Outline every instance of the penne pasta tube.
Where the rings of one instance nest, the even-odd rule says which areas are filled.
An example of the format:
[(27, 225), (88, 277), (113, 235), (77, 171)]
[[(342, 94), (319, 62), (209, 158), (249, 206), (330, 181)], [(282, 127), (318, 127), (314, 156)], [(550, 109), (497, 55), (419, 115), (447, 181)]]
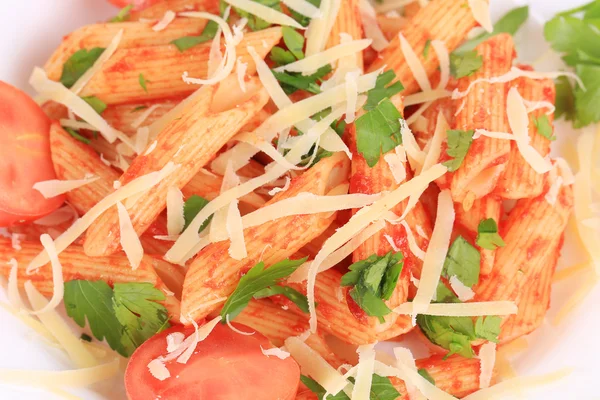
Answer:
[[(139, 102), (168, 97), (185, 96), (197, 89), (197, 85), (190, 85), (182, 80), (182, 72), (187, 71), (192, 77), (206, 77), (208, 70), (208, 63), (211, 43), (207, 42), (181, 52), (173, 45), (149, 46), (117, 50), (113, 55), (91, 79), (81, 92), (81, 96), (95, 96), (108, 104)], [(281, 38), (281, 28), (271, 28), (246, 34), (236, 48), (236, 56), (243, 62), (248, 64), (247, 75), (255, 73), (255, 65), (246, 48), (250, 46), (255, 48), (260, 57), (264, 58), (273, 46), (278, 43)], [(146, 88), (142, 87), (139, 82), (140, 74), (145, 78)], [(263, 47), (263, 41), (268, 45)]]
[[(184, 285), (183, 298), (184, 315), (189, 315), (196, 320), (204, 317), (216, 308), (214, 304), (206, 306), (215, 296), (220, 297), (228, 296), (235, 289), (241, 273), (246, 271), (262, 260), (268, 266), (294, 255), (297, 251), (324, 231), (335, 218), (335, 213), (325, 213), (288, 216), (243, 230), (246, 243), (247, 257), (239, 262), (228, 255), (229, 240), (210, 244), (200, 252), (189, 267)], [(338, 173), (346, 174), (348, 169), (348, 161), (345, 155), (337, 153), (332, 156), (321, 160), (302, 175), (293, 180), (288, 190), (278, 193), (267, 205), (285, 199), (293, 197), (302, 192), (309, 192), (323, 196), (331, 190), (330, 181)]]
[[(455, 208), (456, 216), (456, 223), (461, 225), (468, 233), (468, 237), (470, 237), (474, 243), (478, 232), (478, 227), (481, 221), (487, 219), (492, 218), (499, 226), (502, 209), (502, 202), (501, 197), (491, 194), (474, 201), (473, 206), (467, 212), (461, 204), (456, 204)], [(490, 274), (493, 268), (496, 250), (483, 249), (475, 245), (480, 251), (481, 256), (480, 271), (481, 275), (486, 275)]]
[(542, 267), (538, 270), (532, 270), (527, 273), (523, 280), (528, 284), (524, 284), (517, 298), (518, 313), (507, 318), (503, 325), (499, 339), (501, 344), (507, 343), (532, 332), (539, 327), (543, 323), (550, 304), (550, 299), (552, 288), (552, 280), (560, 252), (560, 248), (555, 248), (548, 251), (543, 259), (540, 263)]
[[(523, 157), (518, 149), (516, 142), (510, 140), (510, 156), (505, 169), (500, 176), (495, 192), (504, 198), (511, 199), (530, 198), (538, 195), (544, 190), (544, 175), (537, 173)], [(554, 104), (556, 95), (554, 81), (550, 79), (538, 80), (527, 78), (521, 78), (512, 84), (517, 87), (522, 97), (532, 105), (549, 104)], [(538, 124), (545, 124), (539, 120), (545, 118), (553, 135), (553, 112), (545, 106), (529, 112), (529, 132), (530, 144), (542, 157), (546, 157), (550, 152), (551, 141), (542, 135), (538, 128)]]
[(146, 19), (160, 20), (167, 11), (172, 11), (176, 13), (187, 11), (205, 11), (214, 14), (219, 14), (219, 3), (213, 0), (161, 0), (148, 7), (138, 11), (131, 11), (129, 21), (136, 21)]
[(174, 40), (186, 36), (200, 35), (208, 20), (184, 18), (177, 18), (169, 24), (168, 28), (158, 33), (152, 29), (153, 23), (139, 22), (102, 23), (83, 26), (66, 36), (47, 62), (44, 67), (49, 78), (56, 81), (60, 79), (65, 62), (76, 52), (82, 49), (90, 50), (97, 47), (106, 48), (121, 29), (124, 32), (119, 44), (118, 49), (132, 49), (140, 47), (167, 45)]
[[(134, 202), (128, 202), (127, 208), (134, 227), (138, 235), (144, 232), (165, 207), (167, 189), (172, 186), (183, 188), (225, 143), (257, 112), (262, 108), (268, 99), (267, 93), (256, 78), (248, 84), (248, 92), (243, 96), (238, 96), (240, 106), (229, 110), (214, 110), (212, 98), (216, 89), (213, 85), (203, 87), (204, 94), (197, 96), (183, 111), (180, 119), (173, 120), (157, 137), (156, 150), (148, 154), (139, 155), (128, 170), (120, 179), (121, 184), (125, 184), (138, 176), (162, 169), (167, 163), (172, 162), (180, 166), (177, 172), (172, 174), (150, 190), (137, 197)], [(119, 229), (119, 220), (116, 211), (113, 207), (97, 219), (88, 230), (84, 247), (87, 253), (91, 255), (111, 254), (118, 250), (120, 234)]]
[[(424, 57), (423, 52), (428, 41), (437, 40), (443, 41), (449, 53), (453, 51), (463, 40), (469, 31), (477, 25), (470, 9), (460, 2), (455, 0), (431, 0), (427, 6), (419, 10), (402, 31), (402, 33), (422, 64), (428, 77), (434, 74), (439, 66), (439, 61), (433, 51), (428, 57)], [(419, 85), (415, 76), (411, 70), (402, 50), (399, 38), (397, 34), (388, 47), (384, 49), (369, 67), (367, 71), (373, 71), (385, 66), (395, 71), (397, 79), (404, 85), (403, 95), (412, 94), (419, 91)]]
[(525, 278), (529, 273), (536, 274), (547, 262), (545, 261), (547, 253), (560, 251), (559, 245), (562, 241), (562, 236), (573, 207), (574, 199), (572, 186), (561, 185), (553, 205), (550, 204), (543, 194), (533, 199), (520, 199), (503, 225), (502, 236), (507, 245), (497, 250), (494, 268), (491, 274), (483, 277), (475, 289), (476, 295), (473, 301), (512, 300), (516, 300), (526, 282)]
[(138, 129), (134, 125), (145, 112), (151, 111), (143, 120), (138, 127), (148, 126), (158, 120), (176, 106), (183, 99), (179, 98), (172, 98), (133, 104), (121, 104), (108, 106), (101, 116), (114, 128), (130, 136), (136, 134)]
[[(110, 285), (116, 282), (122, 283), (133, 282), (148, 282), (166, 293), (171, 292), (156, 273), (154, 268), (158, 261), (149, 256), (145, 256), (137, 269), (132, 269), (127, 258), (123, 255), (119, 254), (107, 257), (93, 258), (85, 255), (81, 246), (72, 245), (58, 256), (61, 263), (64, 282), (72, 280), (104, 280)], [(29, 262), (43, 250), (43, 246), (39, 243), (29, 242), (21, 242), (21, 250), (16, 251), (12, 248), (11, 241), (5, 238), (0, 238), (0, 274), (8, 278), (11, 267), (8, 262), (13, 258), (18, 262), (17, 274), (19, 287), (23, 287), (26, 281), (31, 281), (39, 292), (46, 296), (52, 295), (54, 286), (51, 268), (45, 267), (40, 268), (28, 275), (25, 270)], [(168, 309), (172, 321), (178, 321), (180, 305), (176, 297), (167, 294), (166, 299), (162, 304)]]
[[(464, 207), (468, 210), (473, 200), (483, 197), (494, 189), (499, 178), (506, 165), (510, 153), (511, 141), (483, 136), (472, 142), (462, 163), (453, 175), (451, 185), (451, 191), (454, 202), (465, 203)], [(504, 84), (492, 84), (485, 82), (479, 82), (473, 86), (465, 98), (456, 100), (455, 105), (457, 111), (453, 129), (464, 131), (482, 129), (497, 132), (507, 132), (509, 128), (506, 112), (506, 92)], [(479, 45), (476, 50), (483, 58), (483, 66), (476, 72), (469, 76), (459, 79), (458, 86), (459, 90), (464, 90), (475, 80), (479, 78), (488, 78), (502, 75), (510, 70), (514, 54), (514, 44), (511, 36), (507, 34), (502, 34), (493, 37)]]
[[(354, 40), (359, 40), (363, 38), (363, 33), (362, 22), (360, 18), (359, 5), (359, 0), (348, 0), (343, 2), (343, 6), (340, 7), (330, 33), (326, 48), (330, 48), (341, 43), (341, 38), (340, 34), (348, 34)], [(357, 54), (357, 60), (358, 66), (362, 69), (363, 62), (362, 57), (362, 51)]]
[(408, 18), (400, 16), (390, 16), (380, 14), (376, 17), (380, 28), (387, 40), (391, 40), (395, 37), (404, 29), (409, 22)]
[[(446, 359), (443, 355), (434, 355), (428, 358), (416, 360), (416, 365), (418, 369), (425, 369), (435, 382), (435, 386), (455, 397), (461, 398), (479, 390), (480, 366), (480, 360), (476, 358), (469, 359), (456, 355), (451, 356)], [(492, 382), (496, 381), (493, 377)]]
[[(279, 347), (283, 346), (286, 339), (293, 336), (298, 336), (309, 330), (307, 315), (299, 315), (290, 311), (286, 311), (282, 306), (274, 303), (268, 299), (258, 300), (253, 299), (243, 311), (236, 317), (234, 321), (254, 329), (268, 338), (272, 344)], [(305, 342), (308, 345), (317, 352), (330, 364), (336, 369), (345, 362), (334, 354), (321, 335), (318, 333), (309, 335)]]

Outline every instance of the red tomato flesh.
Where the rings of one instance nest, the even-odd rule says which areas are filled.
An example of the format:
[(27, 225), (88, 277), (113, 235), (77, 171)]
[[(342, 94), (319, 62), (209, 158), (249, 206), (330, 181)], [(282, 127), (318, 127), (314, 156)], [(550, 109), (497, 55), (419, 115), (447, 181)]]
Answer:
[(28, 95), (12, 86), (0, 81), (0, 226), (7, 226), (20, 222), (34, 220), (51, 212), (60, 206), (64, 201), (64, 195), (46, 199), (37, 191), (32, 188), (35, 182), (56, 179), (55, 173), (51, 157), (49, 138), (50, 120), (41, 109)]
[[(195, 332), (191, 327), (176, 326), (152, 337), (136, 350), (129, 361), (125, 375), (125, 385), (129, 400), (167, 399), (178, 400), (204, 399), (209, 400), (294, 400), (298, 389), (300, 373), (297, 363), (290, 356), (285, 361), (273, 356), (266, 357), (261, 350), (261, 346), (265, 349), (273, 347), (266, 337), (257, 332), (253, 335), (247, 336), (235, 332), (226, 325), (218, 324), (207, 338), (198, 344), (195, 352), (185, 365), (172, 360), (166, 364), (171, 376), (162, 382), (151, 375), (147, 366), (150, 361), (162, 355), (166, 355), (166, 336), (174, 332), (182, 332), (187, 336)], [(248, 327), (236, 324), (236, 328), (246, 332), (251, 331)]]
[(133, 9), (137, 11), (141, 10), (150, 6), (158, 2), (160, 0), (109, 0), (110, 3), (118, 7), (123, 8), (128, 5), (133, 4)]

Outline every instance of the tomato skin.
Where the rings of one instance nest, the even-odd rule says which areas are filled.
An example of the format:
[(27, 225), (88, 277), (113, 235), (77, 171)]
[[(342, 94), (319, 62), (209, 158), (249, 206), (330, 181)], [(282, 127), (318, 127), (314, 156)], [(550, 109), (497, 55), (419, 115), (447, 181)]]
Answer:
[(161, 0), (109, 0), (110, 3), (120, 8), (125, 8), (123, 7), (130, 5), (128, 4), (132, 4), (134, 5), (133, 9), (137, 11), (144, 9), (156, 3)]
[(64, 196), (58, 196), (47, 200), (38, 191), (33, 189), (33, 184), (40, 181), (57, 179), (51, 157), (49, 138), (50, 121), (43, 111), (27, 94), (4, 82), (0, 81), (0, 226), (7, 226), (20, 222), (25, 222), (37, 219), (52, 212), (64, 202)]
[[(129, 361), (125, 375), (125, 386), (129, 400), (143, 400), (159, 398), (163, 400), (188, 400), (195, 399), (218, 400), (294, 400), (298, 389), (300, 372), (297, 363), (290, 357), (284, 360), (272, 356), (268, 357), (261, 353), (260, 345), (265, 349), (273, 347), (267, 339), (259, 333), (247, 336), (235, 332), (226, 325), (218, 324), (207, 338), (198, 344), (195, 352), (185, 365), (170, 360), (166, 365), (172, 376), (161, 382), (152, 376), (147, 367), (148, 363), (159, 356), (166, 354), (166, 336), (174, 332), (182, 332), (187, 336), (194, 333), (193, 327), (175, 326), (151, 338), (136, 350)], [(248, 327), (236, 324), (235, 327), (245, 332), (252, 331)]]

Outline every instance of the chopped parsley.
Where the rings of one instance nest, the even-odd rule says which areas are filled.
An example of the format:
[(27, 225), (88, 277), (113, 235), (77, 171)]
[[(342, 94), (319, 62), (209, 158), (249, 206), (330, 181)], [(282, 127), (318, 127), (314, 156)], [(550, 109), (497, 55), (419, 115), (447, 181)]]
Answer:
[(67, 88), (71, 88), (75, 83), (88, 69), (92, 67), (96, 60), (98, 59), (105, 49), (103, 48), (96, 47), (89, 50), (85, 49), (81, 49), (79, 50), (69, 57), (63, 66), (63, 70), (59, 81)]
[(188, 49), (200, 44), (213, 40), (218, 30), (218, 25), (215, 21), (210, 20), (206, 25), (201, 34), (197, 36), (187, 36), (176, 39), (170, 42), (177, 47), (180, 52), (183, 52)]
[(363, 108), (366, 112), (375, 109), (384, 99), (389, 98), (401, 92), (404, 88), (401, 82), (392, 83), (396, 76), (392, 70), (388, 70), (377, 77), (375, 87), (367, 92), (367, 100)]
[(149, 107), (145, 105), (141, 105), (139, 106), (138, 106), (131, 110), (132, 113), (140, 111), (144, 109), (146, 109)]
[[(395, 388), (388, 377), (381, 376), (373, 373), (369, 398), (368, 400), (397, 400), (401, 395)], [(351, 400), (350, 399), (343, 390), (334, 395), (328, 395), (326, 399), (324, 398), (326, 391), (319, 383), (305, 375), (301, 375), (300, 378), (301, 382), (310, 390), (317, 395), (318, 400)], [(354, 383), (354, 378), (347, 378), (353, 383)]]
[(98, 114), (102, 114), (107, 107), (106, 103), (105, 103), (97, 97), (95, 96), (87, 96), (81, 98), (92, 107)]
[(68, 127), (63, 127), (63, 128), (70, 136), (79, 141), (83, 143), (88, 145), (91, 143), (90, 139), (86, 137), (81, 135), (78, 131)]
[(394, 253), (391, 251), (382, 257), (375, 254), (362, 261), (356, 262), (349, 267), (349, 272), (344, 275), (341, 280), (341, 286), (353, 286), (349, 293), (352, 298), (367, 315), (379, 317), (380, 321), (383, 322), (383, 317), (391, 312), (384, 301), (389, 299), (392, 295), (403, 267), (403, 254), (400, 252)]
[(147, 82), (143, 74), (141, 73), (140, 72), (138, 80), (140, 85), (145, 92), (148, 93), (147, 85), (146, 84)]
[(478, 233), (475, 241), (478, 246), (482, 248), (490, 250), (494, 250), (499, 247), (504, 247), (505, 243), (502, 238), (498, 233), (498, 227), (496, 221), (492, 218), (481, 220), (478, 226)]
[[(243, 18), (247, 18), (248, 21), (247, 26), (253, 31), (257, 31), (265, 29), (271, 26), (271, 23), (268, 22), (255, 15), (235, 7), (232, 7), (238, 15)], [(273, 9), (277, 11), (282, 12), (280, 4), (280, 0), (251, 0), (262, 5)]]
[(538, 134), (552, 141), (556, 141), (556, 137), (553, 134), (553, 129), (551, 124), (547, 116), (544, 114), (534, 119), (534, 123)]
[(465, 131), (459, 130), (447, 130), (447, 137), (448, 147), (446, 151), (448, 155), (453, 158), (443, 163), (448, 169), (448, 171), (453, 172), (457, 170), (461, 166), (463, 161), (467, 154), (473, 140), (474, 130)]
[(480, 271), (480, 252), (465, 239), (459, 235), (453, 242), (448, 251), (443, 267), (442, 276), (449, 279), (450, 277), (455, 276), (466, 286), (471, 287), (478, 283)]
[[(293, 10), (293, 9), (289, 8), (290, 13), (293, 18), (301, 25), (305, 27), (309, 24), (310, 20), (310, 18)], [(308, 2), (318, 8), (320, 7), (321, 0), (307, 0)]]
[(65, 283), (64, 300), (67, 313), (79, 326), (85, 327), (86, 318), (95, 339), (106, 340), (110, 347), (125, 357), (129, 357), (138, 346), (155, 334), (169, 327), (168, 319), (168, 313), (165, 307), (157, 302), (165, 300), (165, 294), (150, 283), (114, 283), (114, 290), (104, 281), (73, 280)]
[(133, 8), (133, 4), (129, 4), (120, 10), (116, 16), (110, 20), (108, 21), (112, 23), (119, 22), (124, 22), (129, 20), (130, 18), (130, 12)]
[(272, 286), (261, 290), (255, 293), (253, 297), (256, 299), (260, 299), (277, 295), (283, 295), (295, 304), (305, 313), (309, 313), (309, 309), (307, 297), (305, 295), (290, 287), (282, 286)]
[(453, 53), (450, 54), (450, 71), (452, 75), (456, 78), (460, 78), (472, 75), (482, 67), (483, 63), (483, 57), (478, 54), (476, 50), (471, 51), (459, 54)]
[(422, 368), (417, 370), (417, 372), (430, 383), (435, 386), (435, 381), (433, 378), (426, 369)]
[(283, 279), (287, 277), (291, 274), (301, 265), (305, 262), (307, 258), (296, 260), (287, 259), (277, 263), (266, 269), (264, 262), (258, 263), (247, 272), (240, 280), (235, 290), (228, 298), (221, 311), (223, 322), (225, 322), (228, 315), (231, 320), (241, 313), (255, 295), (268, 288), (275, 287)]
[[(209, 201), (200, 196), (196, 195), (192, 195), (185, 201), (184, 206), (184, 217), (185, 221), (184, 230), (186, 229), (196, 216), (209, 202)], [(199, 232), (202, 232), (210, 222), (212, 218), (212, 215), (205, 220), (199, 229)]]

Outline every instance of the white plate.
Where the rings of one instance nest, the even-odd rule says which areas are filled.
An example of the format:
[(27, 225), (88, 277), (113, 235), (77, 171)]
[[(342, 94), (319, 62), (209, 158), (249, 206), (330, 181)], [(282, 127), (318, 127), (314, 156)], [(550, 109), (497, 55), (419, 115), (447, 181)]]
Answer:
[[(103, 20), (117, 12), (102, 0), (20, 0), (3, 3), (2, 20), (0, 27), (0, 54), (4, 55), (0, 66), (0, 79), (31, 92), (27, 82), (30, 72), (35, 65), (42, 65), (60, 43), (62, 37), (82, 25)], [(529, 375), (549, 372), (565, 367), (573, 367), (574, 371), (568, 378), (526, 395), (531, 399), (585, 399), (598, 398), (598, 377), (597, 366), (599, 353), (596, 335), (600, 330), (600, 320), (594, 310), (594, 306), (600, 303), (600, 288), (597, 287), (585, 301), (562, 325), (555, 327), (548, 323), (528, 338), (530, 346), (526, 354), (515, 362), (519, 373)], [(0, 307), (0, 368), (10, 368), (52, 370), (69, 369), (70, 365), (64, 354), (45, 345), (36, 334)], [(582, 0), (567, 2), (560, 0), (492, 0), (493, 14), (497, 16), (518, 4), (530, 4), (532, 15), (527, 25), (516, 38), (521, 62), (533, 62), (546, 53), (547, 46), (542, 37), (542, 21), (552, 16), (556, 11), (586, 2)], [(120, 377), (112, 382), (105, 382), (96, 390), (78, 390), (72, 392), (86, 399), (124, 399)], [(55, 395), (34, 389), (1, 385), (0, 398), (29, 400), (55, 397)], [(549, 314), (550, 319), (563, 298), (580, 283), (568, 281), (555, 287)], [(573, 143), (577, 135), (565, 124), (559, 123), (557, 127), (559, 142), (554, 144), (553, 153), (558, 154), (558, 149)], [(559, 267), (570, 265), (578, 261), (577, 252), (567, 238), (565, 256), (560, 261)], [(555, 70), (560, 67), (559, 57), (545, 57), (535, 66), (543, 70)]]

